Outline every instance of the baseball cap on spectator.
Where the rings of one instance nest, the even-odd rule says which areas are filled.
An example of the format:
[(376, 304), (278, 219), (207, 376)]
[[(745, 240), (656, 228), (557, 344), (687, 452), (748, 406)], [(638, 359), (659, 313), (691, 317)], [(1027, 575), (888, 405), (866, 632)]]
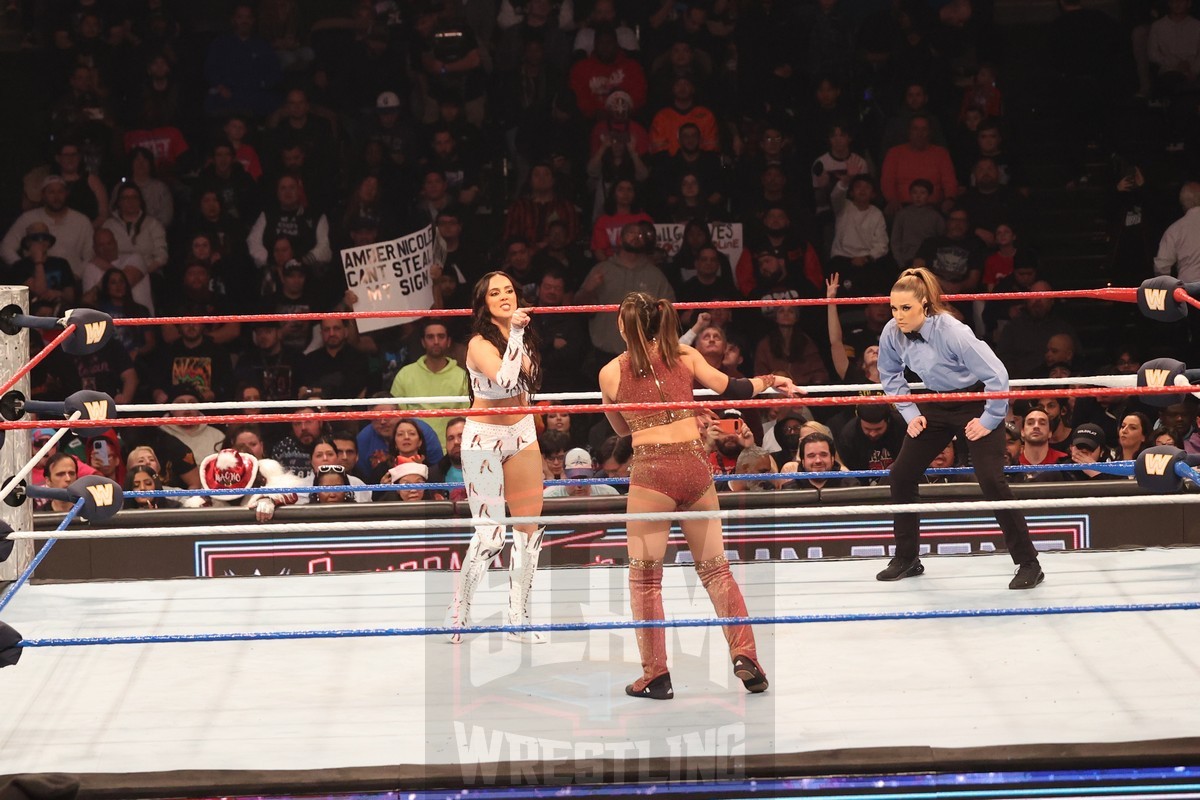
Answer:
[(285, 263), (281, 269), (281, 274), (285, 275), (295, 273), (308, 273), (303, 263), (296, 259), (291, 259)]
[(61, 175), (51, 174), (45, 177), (42, 182), (41, 187), (43, 190), (48, 187), (55, 184), (60, 184), (66, 186), (67, 184), (66, 180)]
[(798, 410), (789, 409), (778, 418), (777, 425), (789, 420), (794, 420), (802, 423), (803, 424), (811, 421)]
[(23, 253), (28, 250), (30, 244), (38, 241), (45, 242), (52, 248), (56, 242), (56, 238), (51, 234), (48, 226), (42, 222), (34, 222), (27, 227), (25, 234), (20, 241), (19, 250)]
[(1075, 427), (1070, 444), (1089, 450), (1104, 449), (1106, 445), (1106, 438), (1102, 429), (1097, 425), (1090, 423), (1086, 423)]
[(861, 404), (856, 407), (856, 414), (859, 419), (869, 423), (877, 424), (888, 419), (890, 413), (888, 407), (883, 404)]
[(1029, 247), (1019, 247), (1013, 257), (1013, 269), (1038, 269), (1038, 260), (1036, 254)]
[(172, 385), (167, 392), (170, 403), (174, 403), (179, 401), (184, 398), (191, 398), (192, 402), (196, 403), (200, 402), (201, 396), (199, 391), (190, 383)]
[(376, 101), (376, 111), (382, 113), (399, 113), (400, 109), (400, 97), (394, 92), (390, 91), (386, 91), (379, 94)]
[(49, 428), (37, 428), (32, 431), (31, 436), (32, 443), (43, 443), (51, 438), (53, 434), (53, 429)]
[(768, 246), (756, 249), (753, 254), (756, 261), (763, 256), (773, 256), (777, 258), (786, 260), (787, 252), (785, 248), (781, 247)]
[(739, 422), (733, 427), (740, 429), (746, 425), (741, 411), (734, 409), (725, 409), (717, 413), (720, 420), (736, 420)]
[(1006, 438), (1013, 440), (1021, 440), (1021, 435), (1020, 430), (1017, 424), (1013, 422), (1006, 422), (1004, 427), (1005, 427)]
[(588, 478), (593, 476), (594, 472), (593, 460), (590, 454), (583, 448), (574, 448), (565, 453), (563, 473), (566, 478)]

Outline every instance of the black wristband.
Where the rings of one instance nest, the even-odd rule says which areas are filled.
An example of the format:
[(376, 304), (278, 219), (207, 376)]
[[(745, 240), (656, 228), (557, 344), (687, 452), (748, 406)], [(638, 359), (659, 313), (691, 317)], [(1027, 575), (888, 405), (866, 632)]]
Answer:
[(754, 395), (754, 386), (751, 379), (730, 377), (727, 388), (721, 396), (722, 399), (728, 399), (743, 400), (752, 398)]

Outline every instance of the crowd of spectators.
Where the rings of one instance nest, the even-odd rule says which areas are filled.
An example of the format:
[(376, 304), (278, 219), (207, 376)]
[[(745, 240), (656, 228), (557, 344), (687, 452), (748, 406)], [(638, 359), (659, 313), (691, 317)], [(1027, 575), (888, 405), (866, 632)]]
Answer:
[[(28, 285), (36, 315), (87, 305), (119, 318), (262, 312), (321, 312), (322, 323), (128, 326), (98, 354), (50, 357), (33, 373), (34, 397), (57, 400), (80, 388), (106, 391), (119, 403), (178, 403), (172, 424), (73, 444), (75, 474), (93, 469), (132, 485), (198, 486), (197, 463), (217, 448), (232, 447), (277, 461), (294, 474), (334, 488), (313, 502), (369, 499), (355, 483), (453, 481), (460, 475), (461, 421), (406, 419), (355, 425), (210, 426), (190, 405), (200, 401), (359, 398), (465, 395), (466, 321), (452, 314), (365, 332), (338, 316), (359, 301), (343, 274), (341, 252), (434, 226), (434, 309), (465, 308), (477, 277), (504, 269), (534, 306), (618, 302), (631, 290), (688, 301), (884, 295), (901, 268), (931, 268), (947, 292), (1048, 290), (1058, 277), (1037, 258), (1031, 181), (1005, 119), (1010, 104), (988, 3), (737, 0), (351, 0), (330, 4), (286, 0), (186, 4), (160, 0), (62, 0), (8, 5), (24, 27), (30, 58), (54, 96), (44, 161), (24, 165), (20, 215), (8, 222), (0, 246), (5, 282)], [(1064, 148), (1067, 166), (1111, 124), (1114, 98), (1137, 93), (1167, 113), (1178, 151), (1195, 132), (1200, 26), (1183, 0), (1127, 24), (1062, 0), (1042, 67), (1078, 126)], [(785, 373), (799, 385), (876, 381), (876, 342), (890, 311), (877, 305), (684, 314), (689, 340), (711, 364), (732, 374)], [(774, 413), (697, 417), (716, 473), (885, 468), (898, 452), (904, 429), (885, 405), (813, 410), (800, 405)], [(1014, 464), (1129, 456), (1157, 435), (1197, 450), (1196, 413), (1190, 402), (1157, 415), (1133, 400), (1116, 396), (1014, 408)], [(1132, 346), (1090, 361), (1076, 329), (1051, 300), (1034, 295), (1024, 302), (965, 302), (956, 307), (1017, 378), (1136, 371), (1143, 354)], [(1185, 214), (1159, 242), (1142, 201), (1147, 176), (1133, 161), (1121, 163), (1114, 198), (1121, 221), (1113, 260), (1131, 280), (1172, 271), (1189, 281), (1200, 264), (1200, 185), (1186, 184), (1179, 198)], [(593, 389), (600, 365), (624, 348), (612, 315), (537, 314), (546, 391)], [(552, 415), (538, 421), (547, 478), (626, 474), (630, 447), (594, 416)], [(732, 491), (854, 485), (854, 477), (820, 481), (737, 481)], [(52, 456), (36, 472), (50, 483), (67, 481), (70, 470)], [(1179, 333), (1185, 357), (1200, 339), (1194, 320)], [(399, 489), (388, 497), (408, 501), (455, 495)], [(678, 241), (659, 241), (661, 223), (682, 225)], [(740, 225), (734, 245), (713, 231)], [(956, 447), (940, 461), (962, 463)]]

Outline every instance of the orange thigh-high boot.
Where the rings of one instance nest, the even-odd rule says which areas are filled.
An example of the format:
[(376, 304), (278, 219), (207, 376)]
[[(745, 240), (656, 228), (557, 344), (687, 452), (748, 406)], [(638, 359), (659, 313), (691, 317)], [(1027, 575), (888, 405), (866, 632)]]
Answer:
[[(666, 629), (659, 627), (634, 629), (643, 669), (643, 676), (625, 688), (630, 696), (667, 700), (673, 698), (673, 690), (667, 666)], [(630, 558), (629, 579), (632, 616), (634, 620), (660, 620), (665, 618), (662, 595), (663, 562)]]
[[(696, 564), (696, 569), (702, 584), (708, 593), (718, 617), (743, 617), (748, 616), (744, 599), (740, 589), (732, 575), (726, 557), (722, 554)], [(753, 693), (759, 693), (768, 689), (768, 681), (761, 667), (758, 663), (754, 635), (750, 626), (744, 624), (723, 626), (736, 676), (742, 680), (747, 690)]]

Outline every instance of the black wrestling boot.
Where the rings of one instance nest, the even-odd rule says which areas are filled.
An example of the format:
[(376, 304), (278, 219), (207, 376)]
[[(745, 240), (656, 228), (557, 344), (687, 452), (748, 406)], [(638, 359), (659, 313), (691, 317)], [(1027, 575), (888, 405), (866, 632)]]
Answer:
[(1044, 581), (1045, 576), (1037, 559), (1020, 564), (1014, 577), (1010, 582), (1008, 588), (1014, 590), (1032, 589)]
[(741, 680), (749, 693), (761, 693), (767, 690), (769, 683), (761, 668), (754, 660), (746, 656), (739, 656), (733, 660), (734, 675)]
[(908, 577), (920, 576), (925, 570), (918, 557), (909, 560), (898, 557), (893, 557), (886, 568), (878, 573), (876, 577), (878, 581), (896, 581)]
[(664, 673), (643, 686), (639, 689), (635, 688), (640, 681), (626, 686), (626, 693), (633, 697), (641, 697), (659, 700), (669, 700), (673, 698), (673, 689), (669, 673)]

